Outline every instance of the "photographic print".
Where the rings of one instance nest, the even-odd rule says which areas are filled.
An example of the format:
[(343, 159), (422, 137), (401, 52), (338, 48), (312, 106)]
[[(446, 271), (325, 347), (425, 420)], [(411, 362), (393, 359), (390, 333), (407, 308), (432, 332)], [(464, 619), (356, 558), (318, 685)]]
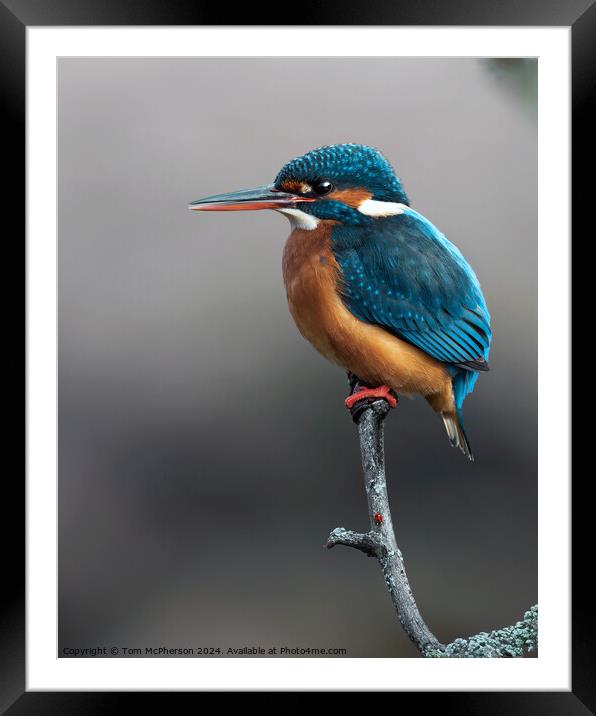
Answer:
[[(57, 59), (58, 267), (58, 657), (137, 658), (535, 656), (537, 587), (537, 275), (537, 58), (273, 57), (62, 57)], [(485, 632), (476, 642), (453, 643)]]

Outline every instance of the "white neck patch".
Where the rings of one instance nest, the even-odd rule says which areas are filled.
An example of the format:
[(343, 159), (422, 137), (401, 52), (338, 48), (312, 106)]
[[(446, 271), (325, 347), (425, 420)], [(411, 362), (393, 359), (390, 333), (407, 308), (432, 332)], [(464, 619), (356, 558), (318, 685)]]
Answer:
[(284, 214), (289, 218), (292, 228), (297, 228), (307, 230), (313, 230), (318, 226), (319, 222), (318, 218), (298, 209), (292, 208), (282, 208), (276, 210)]
[(396, 215), (403, 213), (410, 208), (403, 204), (399, 203), (379, 201), (370, 199), (365, 199), (358, 207), (359, 212), (365, 215), (378, 218)]

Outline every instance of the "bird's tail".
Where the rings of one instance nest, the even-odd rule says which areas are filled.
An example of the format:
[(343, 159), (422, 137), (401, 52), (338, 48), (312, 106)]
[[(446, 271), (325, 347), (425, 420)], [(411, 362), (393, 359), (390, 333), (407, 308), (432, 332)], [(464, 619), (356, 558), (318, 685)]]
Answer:
[(450, 412), (442, 412), (441, 414), (451, 445), (455, 447), (459, 447), (466, 457), (473, 461), (474, 459), (470, 444), (466, 434), (460, 409)]

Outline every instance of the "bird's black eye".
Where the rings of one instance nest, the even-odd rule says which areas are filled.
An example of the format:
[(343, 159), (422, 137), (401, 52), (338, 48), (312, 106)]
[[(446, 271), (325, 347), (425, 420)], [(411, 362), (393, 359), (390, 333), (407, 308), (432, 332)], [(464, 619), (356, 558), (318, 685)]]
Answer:
[(312, 188), (313, 192), (318, 195), (321, 196), (325, 195), (329, 193), (334, 190), (334, 185), (330, 181), (326, 180), (321, 180), (313, 183)]

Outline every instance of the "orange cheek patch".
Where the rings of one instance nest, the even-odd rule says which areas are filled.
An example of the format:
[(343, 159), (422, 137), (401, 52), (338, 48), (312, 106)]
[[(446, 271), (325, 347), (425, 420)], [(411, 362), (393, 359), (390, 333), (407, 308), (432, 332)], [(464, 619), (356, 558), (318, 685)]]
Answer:
[(337, 190), (327, 195), (328, 198), (339, 201), (353, 208), (358, 208), (362, 202), (371, 198), (373, 194), (363, 189), (351, 188), (349, 189)]

